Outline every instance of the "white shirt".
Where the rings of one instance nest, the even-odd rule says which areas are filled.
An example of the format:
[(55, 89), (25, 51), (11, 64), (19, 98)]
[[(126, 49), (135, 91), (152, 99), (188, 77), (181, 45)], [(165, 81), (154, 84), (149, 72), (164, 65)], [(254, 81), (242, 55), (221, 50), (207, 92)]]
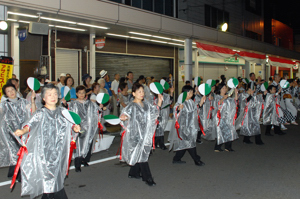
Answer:
[(111, 85), (111, 91), (112, 89), (117, 96), (118, 93), (119, 81), (115, 80), (114, 80)]
[(59, 91), (59, 93), (58, 98), (61, 99), (61, 94), (60, 94), (62, 86), (63, 87), (65, 86), (61, 84), (63, 83), (59, 82), (56, 86), (58, 87)]

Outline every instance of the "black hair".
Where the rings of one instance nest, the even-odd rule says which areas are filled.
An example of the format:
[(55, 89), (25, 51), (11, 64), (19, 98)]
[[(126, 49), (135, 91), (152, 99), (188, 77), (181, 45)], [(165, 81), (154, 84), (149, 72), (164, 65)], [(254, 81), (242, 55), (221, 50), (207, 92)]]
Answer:
[(73, 82), (73, 84), (71, 86), (75, 85), (74, 84), (74, 80), (73, 77), (69, 76), (71, 77), (66, 77), (65, 81), (64, 79), (65, 86), (67, 86), (67, 82), (69, 78), (70, 79), (71, 78)]
[(188, 80), (184, 83), (187, 84), (192, 83)]
[(126, 79), (125, 77), (121, 77), (119, 81), (119, 84), (124, 83)]
[(94, 91), (94, 90), (98, 84), (99, 87), (100, 85), (100, 84), (96, 82), (92, 84), (92, 91)]
[(269, 77), (269, 81), (273, 81), (273, 78), (271, 77)]
[(251, 77), (254, 73), (253, 72), (249, 74), (249, 77)]
[(226, 79), (225, 75), (221, 75), (220, 77), (222, 81), (225, 81)]
[(17, 91), (15, 87), (16, 86), (11, 83), (9, 83), (5, 84), (2, 88), (2, 93), (3, 93), (5, 97), (7, 97), (6, 92), (5, 93), (6, 88), (12, 87)]
[(216, 83), (217, 85), (220, 81), (218, 79), (214, 81), (216, 81)]
[[(45, 101), (43, 99), (45, 96), (46, 91), (50, 89), (50, 90), (55, 89), (56, 90), (58, 95), (59, 95), (59, 91), (58, 86), (57, 88), (54, 84), (48, 83), (50, 84), (45, 85), (42, 90), (41, 93), (42, 104), (45, 105)], [(59, 100), (58, 101), (59, 103)]]
[(18, 80), (14, 78), (11, 78), (7, 80), (6, 84), (13, 84), (12, 81), (14, 81), (18, 82)]
[(127, 73), (127, 77), (130, 73), (134, 74), (132, 73), (134, 72), (130, 71), (128, 72)]
[(215, 92), (215, 93), (220, 95), (220, 92), (223, 87), (227, 85), (226, 84), (222, 82), (223, 83), (221, 83), (216, 87)]
[(134, 83), (132, 87), (132, 92), (136, 92), (138, 89), (143, 88), (143, 85), (142, 85), (138, 83)]
[(154, 79), (154, 76), (151, 76), (151, 80)]
[(276, 87), (273, 85), (269, 85), (267, 89), (268, 92), (270, 93), (274, 86), (275, 89)]
[(190, 92), (188, 91), (193, 90), (194, 91), (193, 87), (189, 85), (186, 85), (182, 87), (182, 92)]
[(127, 85), (127, 83), (123, 82), (119, 84), (119, 87), (122, 92), (126, 87)]
[(82, 85), (80, 85), (76, 87), (76, 93), (77, 93), (82, 90), (86, 90), (86, 87)]

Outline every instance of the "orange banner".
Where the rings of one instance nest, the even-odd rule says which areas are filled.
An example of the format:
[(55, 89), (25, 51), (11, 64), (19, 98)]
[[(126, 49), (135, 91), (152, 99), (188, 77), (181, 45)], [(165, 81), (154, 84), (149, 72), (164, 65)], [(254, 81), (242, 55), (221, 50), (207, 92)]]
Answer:
[(3, 94), (2, 93), (2, 88), (6, 83), (8, 79), (12, 78), (13, 70), (13, 61), (11, 57), (6, 57), (0, 56), (0, 89), (0, 99), (1, 99)]

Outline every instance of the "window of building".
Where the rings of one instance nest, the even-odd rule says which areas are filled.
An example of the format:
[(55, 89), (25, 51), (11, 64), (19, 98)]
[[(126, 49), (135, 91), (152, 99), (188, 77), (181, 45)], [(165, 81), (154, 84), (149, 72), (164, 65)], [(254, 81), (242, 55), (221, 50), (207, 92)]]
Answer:
[(143, 0), (143, 7), (142, 8), (146, 10), (153, 11), (153, 0)]
[(245, 30), (245, 36), (256, 40), (262, 41), (262, 35), (255, 32), (249, 30)]
[(258, 15), (261, 16), (262, 12), (262, 1), (260, 0), (246, 0), (245, 5), (246, 7), (244, 8), (248, 11)]
[(122, 3), (122, 0), (110, 0), (117, 3)]
[(8, 56), (8, 38), (7, 34), (0, 34), (0, 56)]
[(205, 5), (205, 9), (204, 7), (205, 13), (205, 25), (210, 27), (217, 28), (217, 26), (222, 24), (224, 23), (228, 23), (229, 25), (229, 12), (227, 12), (223, 10), (218, 9), (209, 5)]

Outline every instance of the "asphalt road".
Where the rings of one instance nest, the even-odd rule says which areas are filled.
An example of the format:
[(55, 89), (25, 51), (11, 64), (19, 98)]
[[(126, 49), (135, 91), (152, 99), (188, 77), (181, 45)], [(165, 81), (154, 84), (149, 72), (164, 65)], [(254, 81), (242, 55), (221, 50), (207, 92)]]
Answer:
[[(157, 185), (154, 187), (150, 187), (140, 180), (127, 178), (129, 167), (117, 165), (119, 159), (115, 159), (96, 164), (83, 168), (81, 173), (76, 173), (73, 168), (70, 172), (69, 177), (65, 181), (65, 189), (69, 199), (81, 199), (85, 198), (106, 199), (114, 199), (118, 198), (127, 199), (157, 199), (161, 198), (168, 199), (197, 199), (201, 198), (208, 199), (220, 198), (225, 199), (300, 199), (300, 178), (299, 174), (300, 158), (300, 126), (288, 126), (287, 134), (282, 136), (267, 137), (263, 135), (265, 129), (262, 125), (262, 139), (265, 145), (259, 146), (254, 144), (248, 145), (242, 143), (242, 137), (233, 143), (233, 148), (236, 152), (224, 152), (218, 153), (214, 152), (214, 142), (204, 141), (202, 145), (197, 144), (197, 151), (206, 165), (202, 167), (196, 167), (188, 153), (186, 153), (182, 160), (188, 161), (186, 164), (176, 165), (172, 164), (173, 152), (164, 151), (157, 149), (150, 158), (149, 162), (152, 174)], [(12, 193), (8, 185), (0, 186), (0, 199), (11, 199), (20, 198), (20, 184), (17, 183)], [(119, 145), (120, 138), (116, 137), (111, 147), (108, 151), (103, 151), (92, 156), (92, 161), (115, 156)], [(0, 168), (0, 183), (10, 180), (6, 177), (7, 172), (7, 168)], [(254, 142), (254, 137), (250, 139)]]

